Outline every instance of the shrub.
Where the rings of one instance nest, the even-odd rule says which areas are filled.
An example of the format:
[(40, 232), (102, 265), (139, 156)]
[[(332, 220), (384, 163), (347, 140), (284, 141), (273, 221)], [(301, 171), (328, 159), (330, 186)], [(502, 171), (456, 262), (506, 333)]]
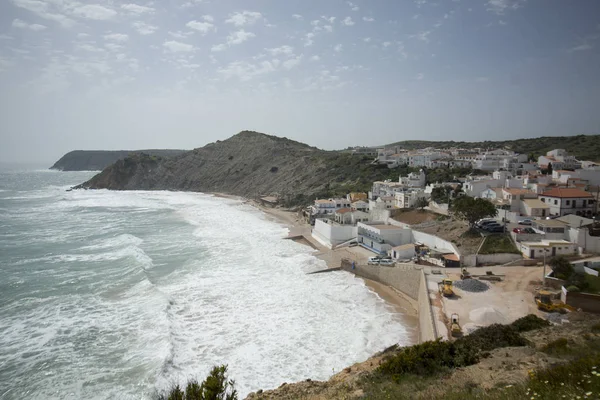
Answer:
[(278, 167), (274, 166), (272, 168), (271, 166), (270, 172), (274, 173), (278, 171)]
[(565, 351), (567, 349), (568, 341), (566, 338), (560, 338), (553, 341), (546, 344), (546, 345), (542, 346), (541, 351), (545, 352), (546, 353), (553, 353)]
[(518, 319), (514, 321), (511, 325), (513, 328), (519, 332), (526, 332), (546, 327), (551, 325), (549, 321), (540, 318), (533, 314), (530, 314), (526, 316)]
[(213, 367), (206, 379), (200, 384), (195, 380), (189, 381), (184, 390), (178, 384), (171, 388), (168, 392), (159, 394), (156, 397), (157, 400), (237, 400), (238, 396), (237, 392), (234, 387), (234, 381), (227, 378), (227, 365)]
[(597, 323), (593, 325), (592, 326), (591, 328), (592, 332), (596, 333), (600, 333), (600, 323)]
[(568, 292), (580, 292), (580, 290), (577, 286), (573, 285), (568, 285), (570, 286), (566, 286), (568, 287), (566, 288)]

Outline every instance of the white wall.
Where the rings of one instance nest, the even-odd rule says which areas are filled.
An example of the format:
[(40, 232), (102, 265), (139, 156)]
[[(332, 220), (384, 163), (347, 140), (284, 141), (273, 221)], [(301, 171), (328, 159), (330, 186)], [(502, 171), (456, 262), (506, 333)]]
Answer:
[(518, 260), (523, 258), (521, 254), (507, 253), (497, 253), (493, 254), (489, 254), (473, 255), (465, 256), (461, 261), (462, 266), (470, 266), (468, 267), (484, 264), (488, 264), (501, 265)]
[(335, 224), (319, 219), (317, 219), (312, 230), (312, 237), (325, 246), (331, 249), (336, 246), (349, 240), (357, 237), (357, 226), (344, 226)]
[(450, 242), (433, 235), (421, 232), (414, 230), (412, 230), (413, 241), (422, 243), (433, 249), (446, 249), (451, 251), (460, 258), (460, 253), (456, 247)]

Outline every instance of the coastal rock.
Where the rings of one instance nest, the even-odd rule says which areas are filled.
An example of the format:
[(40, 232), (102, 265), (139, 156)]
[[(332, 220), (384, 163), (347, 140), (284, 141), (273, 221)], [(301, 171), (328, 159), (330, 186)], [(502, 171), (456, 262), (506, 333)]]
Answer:
[(127, 150), (111, 151), (98, 151), (76, 150), (68, 153), (61, 157), (50, 169), (65, 171), (91, 171), (102, 170), (118, 160), (124, 159), (130, 155), (136, 153), (144, 153), (153, 156), (166, 158), (176, 156), (186, 151), (184, 150), (139, 150), (131, 151)]

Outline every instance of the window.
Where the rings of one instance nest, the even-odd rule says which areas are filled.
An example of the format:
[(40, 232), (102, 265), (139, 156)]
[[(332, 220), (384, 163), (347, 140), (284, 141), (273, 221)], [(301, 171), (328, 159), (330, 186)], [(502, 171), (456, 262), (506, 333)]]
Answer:
[(567, 206), (571, 205), (570, 204), (570, 200), (567, 200), (566, 203)]
[(582, 200), (582, 206), (585, 207), (586, 205), (586, 200), (584, 200), (586, 199)]
[(555, 199), (554, 201), (554, 205), (557, 205), (558, 204), (558, 200)]
[(541, 201), (545, 203), (545, 198), (541, 198)]

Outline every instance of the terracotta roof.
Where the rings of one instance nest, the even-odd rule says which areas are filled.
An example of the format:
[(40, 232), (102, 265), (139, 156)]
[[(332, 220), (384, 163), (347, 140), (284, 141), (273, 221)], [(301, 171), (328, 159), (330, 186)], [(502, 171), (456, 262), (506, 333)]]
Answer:
[(578, 189), (572, 188), (554, 188), (539, 195), (548, 197), (569, 198), (585, 198), (594, 197), (591, 193)]
[(538, 199), (524, 199), (523, 202), (527, 205), (532, 208), (549, 208), (548, 204), (545, 203)]
[(445, 255), (441, 256), (447, 260), (456, 261), (460, 261), (458, 256), (454, 254), (443, 254)]
[(525, 194), (532, 194), (533, 192), (527, 189), (517, 188), (504, 188), (503, 190), (509, 193), (514, 195)]
[(352, 209), (348, 208), (343, 208), (336, 210), (336, 214), (342, 214), (350, 212), (352, 212)]

